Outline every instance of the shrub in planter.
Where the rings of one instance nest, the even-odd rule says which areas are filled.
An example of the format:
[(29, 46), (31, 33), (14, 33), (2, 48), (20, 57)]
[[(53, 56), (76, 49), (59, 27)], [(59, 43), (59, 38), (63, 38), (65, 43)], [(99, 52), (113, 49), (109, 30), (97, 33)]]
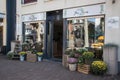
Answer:
[(10, 50), (7, 54), (7, 58), (11, 60), (13, 56), (15, 53), (11, 51)]
[(91, 65), (91, 72), (98, 75), (101, 74), (102, 74), (106, 73), (107, 69), (107, 66), (105, 62), (103, 61), (93, 61), (93, 63)]
[(42, 62), (42, 58), (43, 52), (37, 52), (38, 61), (40, 62), (41, 60)]
[(94, 56), (94, 53), (92, 52), (86, 51), (88, 52), (84, 52), (83, 55), (82, 55), (85, 60), (86, 65), (87, 64), (91, 64), (92, 61)]
[(70, 54), (72, 51), (73, 50), (69, 48), (65, 50), (65, 54), (67, 55), (71, 55)]
[(26, 52), (24, 51), (20, 51), (22, 52), (19, 52), (20, 57), (20, 61), (24, 61), (25, 59)]

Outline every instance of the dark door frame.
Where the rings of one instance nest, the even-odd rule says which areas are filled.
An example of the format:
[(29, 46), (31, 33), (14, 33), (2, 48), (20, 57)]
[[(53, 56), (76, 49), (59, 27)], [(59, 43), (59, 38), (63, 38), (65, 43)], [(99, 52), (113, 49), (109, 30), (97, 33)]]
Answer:
[[(53, 59), (53, 29), (54, 28), (53, 25), (55, 20), (60, 19), (60, 20), (63, 20), (63, 17), (62, 16), (63, 16), (63, 10), (56, 10), (56, 11), (51, 11), (46, 13), (48, 15), (46, 16), (46, 29), (45, 30), (47, 31), (45, 32), (45, 37), (46, 39), (45, 39), (45, 58), (47, 58), (47, 59)], [(50, 44), (48, 43), (48, 36), (51, 30), (51, 35), (50, 36), (52, 37), (50, 39), (49, 41), (50, 41)], [(48, 45), (50, 48), (49, 48), (50, 50), (48, 51)], [(59, 14), (60, 17), (58, 18), (58, 16), (57, 15)], [(49, 26), (50, 23), (49, 22), (51, 22), (51, 26)], [(63, 26), (64, 29), (64, 26)], [(59, 13), (57, 14), (57, 13)]]

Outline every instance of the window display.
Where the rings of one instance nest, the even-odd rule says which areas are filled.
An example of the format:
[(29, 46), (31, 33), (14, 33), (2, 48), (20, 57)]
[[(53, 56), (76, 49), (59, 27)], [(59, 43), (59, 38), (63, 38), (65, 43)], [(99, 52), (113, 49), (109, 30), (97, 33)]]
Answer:
[[(67, 35), (67, 47), (73, 48), (74, 47), (78, 48), (83, 47), (88, 47), (95, 48), (94, 44), (95, 45), (97, 44), (98, 46), (97, 47), (103, 46), (104, 39), (102, 39), (102, 43), (98, 38), (105, 36), (104, 35), (104, 18), (102, 17), (94, 18), (95, 17), (91, 18), (87, 18), (83, 19), (78, 18), (72, 19), (68, 19)], [(98, 44), (99, 43), (101, 44)]]
[(25, 23), (25, 41), (31, 43), (41, 42), (43, 45), (44, 41), (44, 26), (43, 22), (39, 23)]

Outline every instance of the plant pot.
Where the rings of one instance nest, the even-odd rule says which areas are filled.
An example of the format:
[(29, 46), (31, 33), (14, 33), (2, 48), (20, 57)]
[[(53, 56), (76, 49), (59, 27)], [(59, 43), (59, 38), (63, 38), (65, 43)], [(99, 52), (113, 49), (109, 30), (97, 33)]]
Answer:
[(77, 64), (69, 64), (69, 70), (72, 71), (76, 71), (76, 68)]
[(24, 59), (24, 55), (20, 55), (20, 61), (24, 61), (25, 57)]
[(85, 74), (89, 74), (90, 69), (90, 65), (82, 64), (78, 64), (77, 70), (79, 70), (77, 71)]
[(40, 56), (38, 56), (38, 62), (41, 62), (42, 61), (42, 57)]
[(85, 64), (90, 65), (91, 65), (91, 64), (93, 60), (94, 59), (85, 59)]

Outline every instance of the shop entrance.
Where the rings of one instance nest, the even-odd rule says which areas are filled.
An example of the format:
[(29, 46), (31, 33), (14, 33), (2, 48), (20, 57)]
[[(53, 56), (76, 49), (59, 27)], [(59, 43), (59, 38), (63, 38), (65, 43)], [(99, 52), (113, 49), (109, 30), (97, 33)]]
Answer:
[(63, 59), (62, 58), (62, 48), (63, 44), (62, 46), (63, 42), (63, 21), (62, 20), (60, 21), (54, 21), (53, 30), (53, 58)]
[(62, 10), (57, 10), (59, 11), (55, 11), (47, 12), (47, 18), (46, 25), (46, 29), (47, 33), (46, 31), (47, 35), (46, 34), (47, 38), (46, 40), (48, 41), (46, 42), (47, 44), (46, 43), (47, 47), (46, 45), (47, 51), (47, 57), (51, 59), (57, 60), (61, 60), (62, 58), (62, 53), (63, 49), (62, 51), (63, 43), (63, 23), (62, 14)]

